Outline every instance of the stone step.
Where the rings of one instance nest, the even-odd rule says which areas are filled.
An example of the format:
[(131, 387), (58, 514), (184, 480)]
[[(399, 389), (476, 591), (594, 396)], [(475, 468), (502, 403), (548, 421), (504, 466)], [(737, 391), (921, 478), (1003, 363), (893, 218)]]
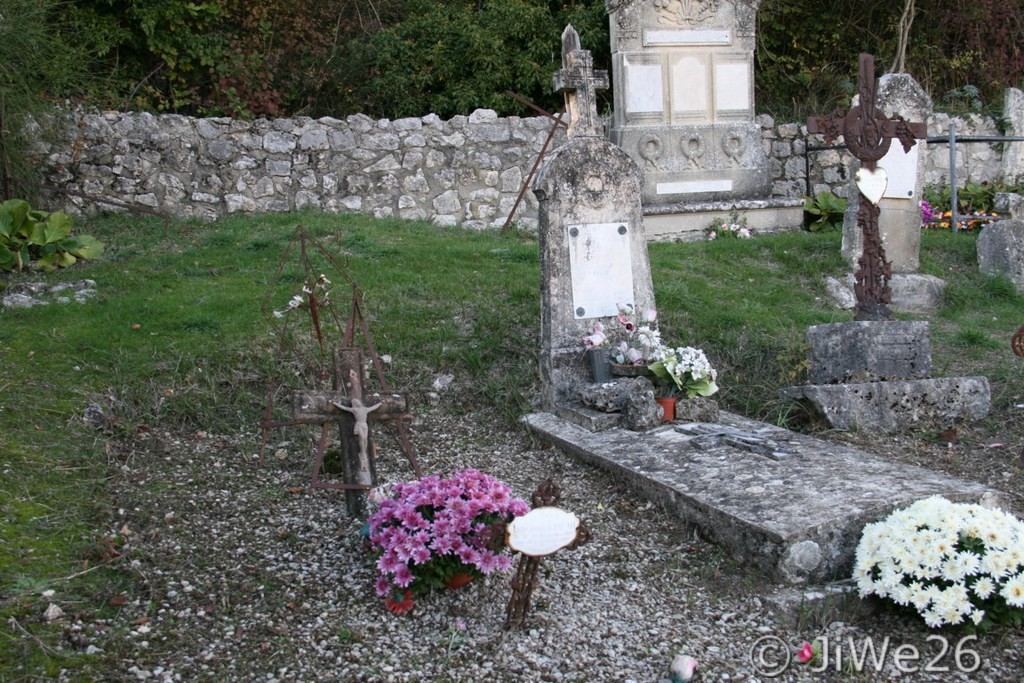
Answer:
[(883, 458), (850, 447), (782, 429), (723, 411), (719, 423), (669, 424), (643, 433), (616, 428), (595, 432), (548, 412), (527, 414), (522, 420), (535, 434), (569, 454), (607, 470), (653, 502), (663, 505), (743, 562), (753, 565), (781, 583), (802, 584), (848, 578), (863, 526), (921, 498), (939, 494), (955, 501), (999, 500), (999, 492), (978, 484)]
[(704, 239), (704, 229), (717, 220), (729, 220), (734, 212), (758, 235), (801, 230), (803, 222), (803, 200), (790, 198), (759, 198), (755, 199), (736, 199), (713, 202), (694, 202), (643, 207), (645, 229), (648, 241), (693, 241)]

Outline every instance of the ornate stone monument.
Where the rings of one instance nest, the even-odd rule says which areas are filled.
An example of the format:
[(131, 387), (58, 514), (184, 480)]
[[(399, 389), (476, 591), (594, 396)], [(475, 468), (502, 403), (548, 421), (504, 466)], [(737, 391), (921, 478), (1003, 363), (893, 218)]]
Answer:
[(754, 108), (753, 57), (757, 0), (608, 0), (616, 91), (611, 140), (628, 152), (644, 172), (643, 203), (655, 204), (768, 195), (768, 179), (760, 127), (753, 122)]

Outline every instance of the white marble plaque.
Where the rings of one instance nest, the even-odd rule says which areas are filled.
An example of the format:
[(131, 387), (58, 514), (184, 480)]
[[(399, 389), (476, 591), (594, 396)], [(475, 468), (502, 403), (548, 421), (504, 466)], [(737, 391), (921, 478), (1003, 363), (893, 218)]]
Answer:
[(634, 304), (630, 226), (626, 222), (616, 223), (580, 224), (567, 226), (574, 318), (578, 319), (614, 316), (619, 313), (619, 304)]
[(886, 170), (888, 183), (882, 196), (886, 198), (901, 199), (913, 199), (916, 191), (919, 150), (922, 144), (919, 140), (909, 152), (904, 152), (902, 144), (894, 138), (886, 155), (878, 162), (878, 166)]
[(576, 540), (580, 522), (574, 514), (555, 507), (539, 507), (520, 517), (515, 518), (507, 527), (506, 543), (512, 550), (520, 552), (527, 556), (538, 557), (549, 555), (571, 544)]
[(731, 45), (731, 30), (667, 30), (649, 29), (644, 31), (644, 46), (700, 45)]
[(632, 113), (663, 112), (663, 99), (662, 69), (660, 64), (631, 63), (626, 59), (624, 65), (626, 76), (626, 111)]
[(657, 194), (680, 194), (710, 192), (731, 191), (733, 187), (733, 180), (725, 179), (719, 180), (693, 181), (683, 181), (663, 183), (657, 183), (656, 188)]
[(688, 56), (680, 59), (671, 66), (672, 81), (672, 93), (673, 111), (683, 113), (708, 113), (707, 81), (708, 77), (707, 59), (694, 56)]
[(744, 63), (720, 63), (715, 65), (715, 77), (714, 81), (715, 95), (715, 107), (717, 111), (746, 110), (750, 109), (750, 86), (748, 65)]

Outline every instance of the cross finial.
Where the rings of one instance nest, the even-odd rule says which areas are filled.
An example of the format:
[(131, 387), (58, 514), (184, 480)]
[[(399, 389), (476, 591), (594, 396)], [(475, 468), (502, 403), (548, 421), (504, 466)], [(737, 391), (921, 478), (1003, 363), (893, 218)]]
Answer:
[(581, 49), (579, 35), (571, 25), (567, 25), (562, 35), (562, 54), (563, 68), (554, 74), (553, 83), (556, 92), (565, 94), (566, 105), (569, 115), (568, 137), (603, 137), (603, 131), (597, 114), (596, 91), (609, 89), (608, 72), (603, 70), (594, 71), (591, 51)]

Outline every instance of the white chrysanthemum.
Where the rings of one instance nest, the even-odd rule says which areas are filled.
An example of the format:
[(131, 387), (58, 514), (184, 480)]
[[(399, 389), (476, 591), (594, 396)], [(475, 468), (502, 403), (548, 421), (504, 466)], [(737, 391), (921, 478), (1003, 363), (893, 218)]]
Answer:
[(971, 588), (972, 592), (979, 598), (984, 600), (991, 596), (995, 591), (996, 587), (992, 579), (987, 576), (983, 576), (974, 582)]
[(855, 577), (862, 595), (872, 594), (889, 598), (902, 605), (912, 605), (931, 627), (961, 623), (968, 618), (977, 625), (986, 620), (986, 612), (979, 607), (984, 601), (1002, 599), (1009, 608), (1024, 608), (1024, 523), (1005, 512), (962, 503), (953, 503), (935, 495), (893, 512), (884, 521), (866, 525), (855, 555)]
[(1024, 607), (1024, 573), (1019, 573), (1010, 577), (1006, 582), (999, 594), (1005, 599), (1007, 604), (1013, 607)]

